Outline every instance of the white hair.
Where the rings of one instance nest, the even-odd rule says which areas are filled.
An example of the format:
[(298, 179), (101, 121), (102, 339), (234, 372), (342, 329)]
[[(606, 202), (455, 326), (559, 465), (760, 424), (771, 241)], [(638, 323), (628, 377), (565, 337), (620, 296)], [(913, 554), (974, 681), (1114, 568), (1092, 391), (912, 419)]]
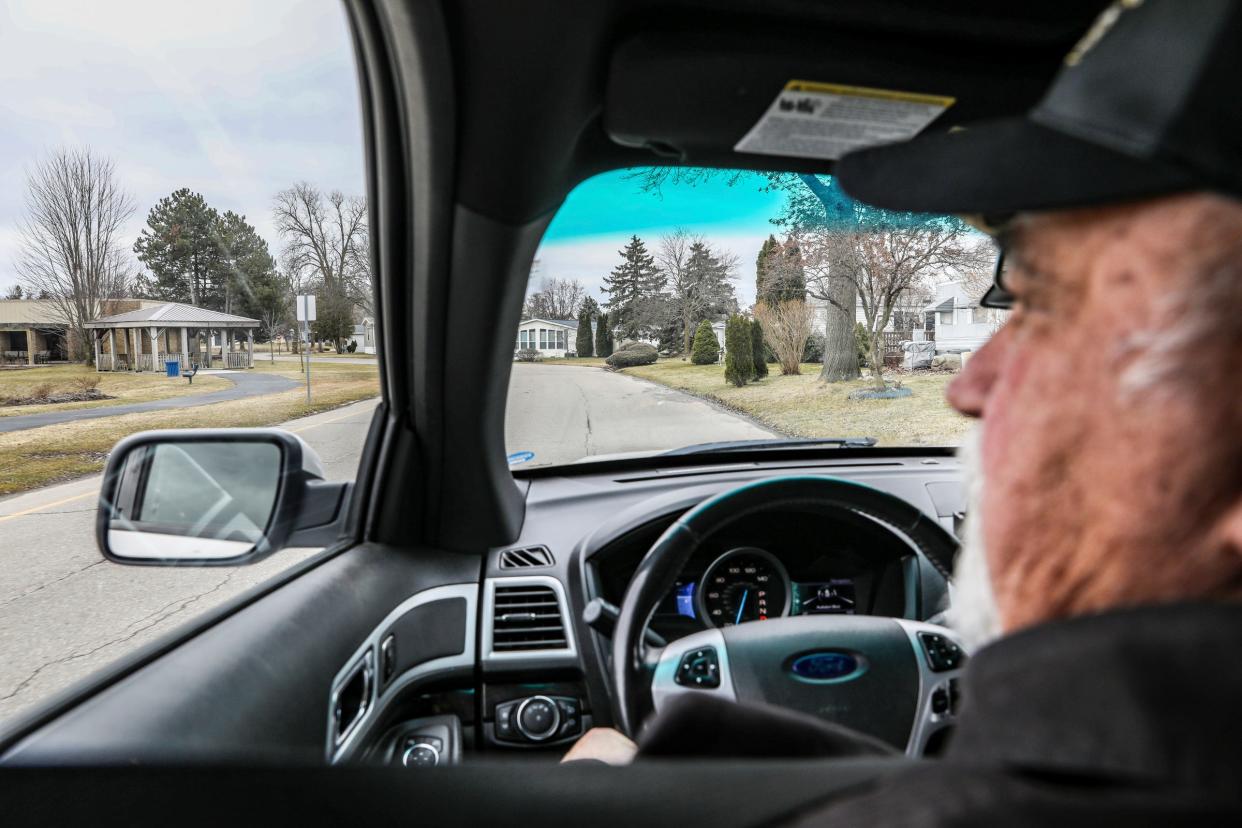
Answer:
[(976, 425), (966, 436), (957, 452), (966, 479), (968, 504), (961, 549), (956, 560), (952, 593), (952, 604), (948, 614), (949, 625), (961, 635), (968, 649), (973, 650), (985, 645), (1001, 634), (1000, 619), (993, 586), (990, 576), (982, 526), (982, 497), (984, 489), (984, 478), (980, 446), (982, 429)]

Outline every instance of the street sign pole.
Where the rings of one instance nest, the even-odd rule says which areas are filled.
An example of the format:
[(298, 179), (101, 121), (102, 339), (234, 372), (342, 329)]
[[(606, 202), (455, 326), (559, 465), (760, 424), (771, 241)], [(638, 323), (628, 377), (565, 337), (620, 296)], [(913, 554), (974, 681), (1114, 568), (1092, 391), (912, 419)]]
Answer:
[(306, 390), (307, 402), (311, 403), (311, 368), (310, 345), (310, 322), (316, 320), (316, 304), (314, 295), (297, 295), (296, 300), (297, 319), (301, 323), (304, 355), (305, 359)]

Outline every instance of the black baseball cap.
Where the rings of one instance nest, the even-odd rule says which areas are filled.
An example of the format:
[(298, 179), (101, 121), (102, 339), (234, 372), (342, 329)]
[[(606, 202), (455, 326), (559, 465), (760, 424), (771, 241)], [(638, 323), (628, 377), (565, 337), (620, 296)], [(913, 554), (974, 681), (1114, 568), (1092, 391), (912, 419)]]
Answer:
[(1120, 0), (1107, 8), (1070, 54), (1043, 100), (1024, 117), (978, 123), (963, 129), (917, 137), (907, 142), (864, 149), (842, 157), (833, 173), (844, 190), (859, 201), (894, 210), (1002, 216), (1018, 212), (1105, 204), (1192, 190), (1211, 190), (1242, 198), (1242, 4), (1233, 0)]

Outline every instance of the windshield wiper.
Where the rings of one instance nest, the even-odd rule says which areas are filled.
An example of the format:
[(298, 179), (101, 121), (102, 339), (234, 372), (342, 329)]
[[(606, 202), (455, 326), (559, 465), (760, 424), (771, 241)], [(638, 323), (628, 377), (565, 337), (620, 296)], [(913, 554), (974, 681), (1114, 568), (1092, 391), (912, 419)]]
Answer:
[(863, 448), (875, 446), (876, 437), (845, 437), (843, 438), (824, 438), (764, 439), (709, 442), (691, 445), (664, 452), (661, 456), (671, 456), (731, 452), (732, 451), (763, 451), (797, 449), (821, 446), (835, 446), (841, 448)]

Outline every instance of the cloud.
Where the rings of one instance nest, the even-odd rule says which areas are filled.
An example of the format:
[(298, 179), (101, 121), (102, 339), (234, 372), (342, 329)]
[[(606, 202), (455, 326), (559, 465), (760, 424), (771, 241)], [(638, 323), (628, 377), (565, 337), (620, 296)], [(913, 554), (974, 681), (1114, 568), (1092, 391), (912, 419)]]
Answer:
[(0, 9), (0, 179), (0, 290), (15, 282), (16, 226), (23, 213), (26, 171), (58, 146), (85, 146), (113, 160), (122, 186), (133, 196), (138, 210), (124, 233), (130, 244), (140, 231), (150, 208), (161, 198), (183, 186), (202, 193), (212, 207), (244, 213), (276, 253), (279, 245), (270, 217), (273, 194), (299, 180), (352, 194), (365, 193), (362, 138), (355, 64), (343, 7), (332, 0), (212, 0), (11, 0)]

